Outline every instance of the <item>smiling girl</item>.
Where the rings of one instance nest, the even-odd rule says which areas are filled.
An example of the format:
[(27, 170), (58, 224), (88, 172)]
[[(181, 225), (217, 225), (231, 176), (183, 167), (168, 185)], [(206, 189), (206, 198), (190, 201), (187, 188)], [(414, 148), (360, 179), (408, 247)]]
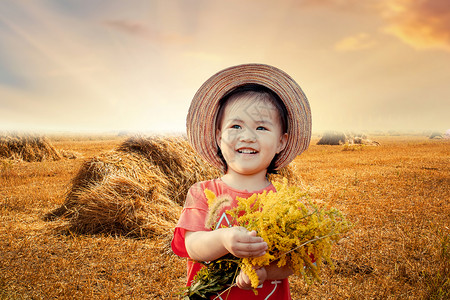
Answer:
[[(267, 243), (253, 231), (249, 232), (244, 227), (236, 227), (225, 211), (237, 205), (236, 197), (249, 198), (252, 194), (267, 191), (275, 191), (275, 187), (269, 182), (267, 175), (286, 165), (308, 147), (311, 133), (311, 120), (309, 103), (298, 85), (285, 73), (271, 66), (254, 64), (228, 68), (211, 77), (199, 90), (192, 101), (187, 120), (188, 137), (192, 146), (205, 160), (221, 169), (224, 174), (220, 178), (196, 183), (189, 189), (184, 208), (174, 234), (172, 249), (177, 255), (188, 258), (188, 285), (190, 285), (194, 276), (203, 266), (195, 261), (212, 261), (230, 253), (238, 258), (263, 256), (267, 248)], [(288, 278), (293, 272), (287, 267), (278, 268), (276, 262), (256, 270), (260, 285), (256, 296), (251, 289), (251, 284), (247, 275), (241, 271), (236, 278), (236, 286), (231, 288), (226, 294), (226, 299), (290, 299)], [(230, 204), (222, 208), (213, 231), (204, 225), (209, 210), (204, 190), (209, 189), (217, 195), (229, 198)]]

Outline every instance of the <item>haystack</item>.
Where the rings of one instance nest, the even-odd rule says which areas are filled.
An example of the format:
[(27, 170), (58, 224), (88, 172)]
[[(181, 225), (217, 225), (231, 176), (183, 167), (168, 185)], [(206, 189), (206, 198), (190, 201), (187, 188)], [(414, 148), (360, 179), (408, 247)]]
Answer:
[(28, 135), (23, 135), (12, 134), (8, 135), (0, 135), (0, 158), (2, 158), (32, 162), (38, 162), (46, 160), (60, 160), (62, 156), (45, 137)]
[(366, 135), (362, 133), (358, 133), (352, 132), (346, 133), (335, 131), (326, 132), (318, 142), (317, 145), (345, 145), (343, 144), (352, 145), (358, 145), (377, 146), (381, 144), (379, 142), (368, 139)]
[(429, 137), (429, 139), (442, 139), (443, 137), (443, 135), (439, 132), (435, 131), (431, 133)]
[[(63, 216), (68, 220), (70, 229), (77, 232), (90, 234), (97, 233), (119, 234), (136, 237), (169, 236), (179, 217), (189, 187), (196, 182), (214, 178), (220, 176), (219, 172), (197, 156), (184, 137), (134, 137), (127, 140), (115, 150), (100, 155), (85, 162), (73, 180), (63, 205), (45, 216), (48, 221)], [(279, 176), (288, 177), (291, 181), (298, 180), (290, 167), (281, 171)]]
[(364, 136), (365, 137), (357, 136), (347, 136), (347, 141), (346, 143), (350, 145), (358, 145), (375, 146), (379, 146), (380, 144), (379, 142), (372, 140), (371, 140)]
[(325, 132), (321, 139), (317, 142), (317, 145), (338, 145), (345, 144), (346, 142), (346, 136), (343, 132), (333, 131), (328, 131), (330, 132)]

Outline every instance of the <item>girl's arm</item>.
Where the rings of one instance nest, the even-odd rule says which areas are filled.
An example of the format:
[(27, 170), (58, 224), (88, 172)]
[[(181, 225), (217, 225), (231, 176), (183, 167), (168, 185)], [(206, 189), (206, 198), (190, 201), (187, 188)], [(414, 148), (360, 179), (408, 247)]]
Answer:
[(237, 257), (258, 257), (264, 255), (267, 249), (267, 244), (261, 237), (257, 237), (255, 231), (250, 232), (243, 227), (232, 227), (230, 228), (222, 228), (212, 231), (187, 231), (185, 235), (185, 241), (186, 249), (191, 259), (199, 261), (211, 261), (219, 258), (226, 254), (230, 253)]

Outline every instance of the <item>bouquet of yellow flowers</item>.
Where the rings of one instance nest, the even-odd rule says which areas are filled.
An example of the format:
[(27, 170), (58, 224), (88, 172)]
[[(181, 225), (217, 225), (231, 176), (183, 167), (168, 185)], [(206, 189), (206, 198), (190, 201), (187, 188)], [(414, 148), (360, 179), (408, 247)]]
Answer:
[[(282, 182), (274, 183), (277, 192), (265, 191), (260, 194), (254, 194), (248, 198), (237, 198), (239, 204), (226, 212), (235, 220), (235, 226), (242, 226), (250, 231), (255, 230), (260, 237), (269, 245), (265, 255), (259, 257), (245, 258), (240, 259), (233, 256), (219, 259), (210, 263), (214, 265), (218, 262), (223, 263), (228, 261), (228, 273), (228, 277), (223, 274), (224, 269), (214, 272), (212, 267), (208, 265), (197, 274), (191, 287), (187, 288), (185, 295), (186, 299), (192, 299), (189, 295), (195, 295), (206, 298), (206, 294), (195, 292), (209, 285), (209, 290), (220, 291), (228, 284), (232, 284), (240, 268), (248, 275), (252, 283), (252, 287), (256, 289), (259, 280), (254, 268), (255, 266), (264, 267), (275, 261), (279, 267), (287, 265), (293, 270), (294, 274), (302, 275), (306, 278), (311, 278), (319, 279), (319, 271), (324, 261), (332, 265), (330, 256), (333, 242), (337, 241), (349, 228), (349, 224), (341, 212), (333, 208), (328, 209), (312, 202), (307, 192), (296, 186), (289, 186), (285, 178)], [(217, 218), (216, 214), (227, 202), (226, 197), (218, 197), (211, 191), (205, 189), (205, 194), (208, 200), (210, 215), (206, 223), (211, 227), (211, 221)], [(220, 282), (219, 277), (227, 283)]]

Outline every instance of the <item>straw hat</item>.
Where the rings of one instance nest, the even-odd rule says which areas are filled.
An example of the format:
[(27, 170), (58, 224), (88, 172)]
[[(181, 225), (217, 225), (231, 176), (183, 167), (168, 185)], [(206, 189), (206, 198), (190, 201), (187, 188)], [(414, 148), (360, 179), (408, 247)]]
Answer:
[(216, 117), (218, 113), (220, 100), (231, 91), (238, 87), (248, 84), (257, 84), (267, 87), (277, 94), (283, 102), (287, 110), (288, 140), (285, 149), (279, 153), (275, 162), (275, 169), (280, 169), (288, 164), (309, 146), (311, 135), (311, 115), (309, 103), (305, 95), (299, 86), (289, 75), (277, 68), (262, 64), (244, 64), (225, 69), (217, 73), (207, 80), (199, 89), (192, 100), (187, 117), (187, 134), (189, 142), (193, 147), (206, 161), (222, 170), (226, 170), (224, 164), (218, 154), (218, 148), (215, 136)]

